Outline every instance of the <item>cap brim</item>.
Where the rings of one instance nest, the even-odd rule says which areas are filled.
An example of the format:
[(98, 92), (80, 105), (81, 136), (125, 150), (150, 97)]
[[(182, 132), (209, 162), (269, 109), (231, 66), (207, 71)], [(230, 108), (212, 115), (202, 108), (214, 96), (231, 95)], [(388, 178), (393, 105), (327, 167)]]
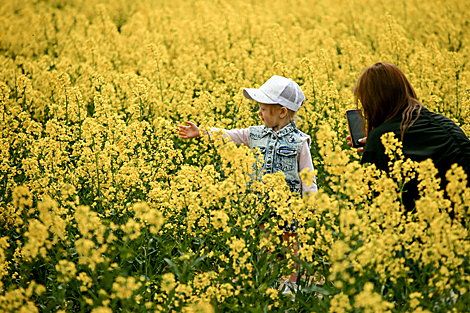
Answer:
[(277, 102), (275, 102), (264, 93), (260, 90), (255, 88), (245, 88), (244, 87), (243, 92), (244, 97), (250, 100), (253, 100), (259, 103), (270, 104), (277, 104)]

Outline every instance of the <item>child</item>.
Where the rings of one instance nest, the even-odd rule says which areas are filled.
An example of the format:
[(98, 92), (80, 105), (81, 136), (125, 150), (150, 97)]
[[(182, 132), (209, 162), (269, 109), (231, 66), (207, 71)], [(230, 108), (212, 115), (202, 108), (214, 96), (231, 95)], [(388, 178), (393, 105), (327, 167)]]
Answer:
[[(304, 169), (314, 170), (310, 152), (310, 137), (297, 129), (295, 124), (296, 112), (305, 100), (305, 96), (299, 86), (292, 80), (284, 77), (275, 75), (263, 84), (259, 89), (251, 88), (245, 88), (242, 93), (247, 99), (256, 101), (259, 106), (259, 114), (265, 126), (253, 126), (243, 129), (224, 130), (231, 140), (237, 144), (243, 144), (252, 148), (258, 147), (263, 155), (264, 159), (262, 171), (267, 174), (280, 171), (285, 174), (287, 184), (292, 192), (300, 192), (304, 195), (309, 192), (317, 192), (315, 177), (310, 187), (301, 181), (299, 173)], [(192, 122), (187, 122), (189, 126), (178, 125), (179, 135), (183, 138), (192, 138), (200, 136), (199, 128)], [(211, 129), (216, 131), (219, 129)]]
[[(256, 101), (259, 106), (259, 115), (265, 126), (251, 126), (245, 129), (224, 130), (231, 140), (237, 144), (243, 144), (252, 148), (259, 148), (264, 158), (262, 172), (267, 174), (280, 171), (285, 174), (287, 184), (292, 192), (297, 192), (303, 195), (313, 192), (317, 192), (317, 186), (314, 176), (313, 183), (309, 186), (301, 181), (299, 173), (307, 167), (310, 172), (314, 170), (310, 152), (310, 137), (297, 129), (295, 123), (296, 113), (305, 99), (304, 95), (300, 87), (293, 80), (280, 76), (274, 75), (258, 89), (252, 88), (243, 88), (243, 94), (247, 99)], [(187, 122), (189, 126), (178, 125), (179, 135), (183, 138), (192, 138), (201, 136), (198, 128), (193, 122)], [(295, 222), (292, 226), (284, 227), (285, 232), (283, 236), (283, 241), (289, 241), (289, 237), (295, 237)], [(283, 284), (287, 286), (283, 291), (288, 294), (291, 288), (299, 290), (295, 283), (296, 275), (294, 275)], [(294, 243), (294, 254), (298, 250)]]

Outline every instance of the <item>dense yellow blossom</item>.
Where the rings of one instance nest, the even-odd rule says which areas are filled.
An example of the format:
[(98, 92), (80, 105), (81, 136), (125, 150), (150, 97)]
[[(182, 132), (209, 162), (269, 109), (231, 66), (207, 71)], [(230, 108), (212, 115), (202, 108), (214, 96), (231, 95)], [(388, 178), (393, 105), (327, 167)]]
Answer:
[(56, 270), (57, 270), (59, 274), (59, 279), (58, 277), (59, 282), (68, 282), (70, 279), (75, 278), (76, 270), (75, 264), (66, 260), (60, 260), (56, 266)]
[[(470, 28), (470, 3), (458, 0), (399, 2), (390, 0), (340, 1), (286, 1), (176, 0), (170, 1), (8, 0), (0, 2), (0, 267), (0, 312), (219, 312), (311, 311), (316, 312), (398, 312), (465, 311), (470, 306), (469, 219), (470, 192), (467, 175), (456, 165), (445, 175), (450, 183), (441, 191), (432, 161), (419, 163), (404, 159), (400, 141), (390, 133), (382, 138), (391, 160), (388, 173), (359, 164), (360, 154), (347, 146), (345, 110), (356, 107), (351, 89), (363, 69), (379, 61), (392, 62), (404, 71), (425, 106), (452, 119), (470, 135)], [(307, 97), (296, 119), (298, 128), (309, 135), (318, 193), (310, 195), (291, 194), (282, 173), (260, 176), (260, 152), (229, 142), (222, 132), (210, 132), (211, 128), (231, 129), (263, 124), (257, 115), (257, 105), (243, 97), (242, 88), (258, 87), (275, 73), (297, 81)], [(401, 202), (403, 184), (414, 178), (418, 180), (420, 196), (414, 211), (406, 213)], [(200, 126), (202, 138), (180, 139), (174, 129), (188, 120)], [(280, 293), (282, 283), (294, 273), (301, 290), (293, 298)], [(301, 172), (301, 178), (309, 185), (313, 180), (313, 173)], [(295, 224), (295, 235), (285, 232), (284, 226)]]

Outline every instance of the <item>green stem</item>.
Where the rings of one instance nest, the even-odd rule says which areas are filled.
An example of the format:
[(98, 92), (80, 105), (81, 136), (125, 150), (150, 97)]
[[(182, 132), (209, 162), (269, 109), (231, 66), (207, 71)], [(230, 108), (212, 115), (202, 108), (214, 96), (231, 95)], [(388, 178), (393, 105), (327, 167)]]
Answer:
[(100, 195), (100, 180), (99, 169), (98, 154), (100, 153), (96, 152), (95, 151), (95, 156), (96, 170), (97, 186), (97, 197), (101, 196)]
[(459, 72), (461, 72), (457, 69), (455, 73), (455, 89), (456, 105), (455, 107), (457, 111), (457, 116), (460, 122), (460, 113), (461, 111), (459, 105)]
[(81, 141), (82, 137), (81, 138), (82, 131), (82, 124), (81, 115), (80, 106), (80, 102), (76, 93), (75, 96), (77, 102), (78, 110), (79, 126), (79, 138)]
[(66, 127), (69, 123), (68, 118), (68, 101), (67, 90), (65, 86), (65, 91), (66, 107)]
[(159, 81), (159, 86), (160, 94), (162, 103), (163, 105), (164, 100), (162, 87), (162, 83), (161, 74), (159, 66), (159, 60), (156, 60), (157, 66), (158, 75)]

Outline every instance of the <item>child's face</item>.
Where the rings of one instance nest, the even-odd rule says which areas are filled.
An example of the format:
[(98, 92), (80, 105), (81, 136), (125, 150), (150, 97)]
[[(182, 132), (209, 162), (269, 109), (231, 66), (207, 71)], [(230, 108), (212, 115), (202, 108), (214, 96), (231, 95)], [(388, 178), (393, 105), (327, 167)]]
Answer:
[(276, 131), (284, 126), (280, 127), (278, 127), (282, 124), (283, 120), (281, 117), (281, 106), (276, 104), (272, 105), (272, 104), (267, 105), (269, 104), (258, 103), (259, 107), (259, 110), (258, 114), (261, 118), (263, 122), (265, 127), (270, 128), (274, 128), (275, 132)]

